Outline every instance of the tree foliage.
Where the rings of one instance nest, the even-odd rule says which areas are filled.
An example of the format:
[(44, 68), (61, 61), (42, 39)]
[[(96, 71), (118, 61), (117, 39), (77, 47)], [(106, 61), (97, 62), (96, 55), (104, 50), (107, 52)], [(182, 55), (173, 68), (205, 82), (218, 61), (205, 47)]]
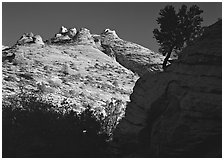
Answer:
[(177, 13), (175, 9), (172, 5), (168, 5), (164, 7), (166, 8), (160, 10), (159, 15), (160, 15), (156, 20), (159, 25), (160, 29), (154, 29), (153, 34), (154, 32), (154, 37), (160, 45), (159, 51), (165, 56), (166, 54), (166, 58), (164, 60), (163, 65), (163, 69), (167, 68), (166, 67), (167, 62), (170, 57), (171, 53), (174, 51), (176, 52), (182, 50), (182, 49), (196, 38), (201, 35), (202, 31), (201, 23), (204, 19), (200, 16), (203, 11), (196, 5), (191, 6), (188, 10), (186, 5), (182, 5), (178, 12)]

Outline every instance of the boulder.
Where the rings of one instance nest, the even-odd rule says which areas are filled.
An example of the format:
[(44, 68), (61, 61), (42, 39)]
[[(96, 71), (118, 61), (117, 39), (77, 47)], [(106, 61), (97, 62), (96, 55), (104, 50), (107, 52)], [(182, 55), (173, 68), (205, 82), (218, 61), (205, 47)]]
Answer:
[(61, 27), (59, 31), (60, 34), (64, 34), (68, 32), (68, 29), (66, 27), (62, 26)]
[(184, 49), (180, 57), (169, 66), (165, 72), (155, 74), (147, 73), (137, 81), (131, 96), (131, 102), (128, 104), (125, 117), (118, 126), (115, 132), (115, 140), (119, 146), (127, 153), (134, 153), (130, 156), (139, 157), (202, 157), (222, 157), (222, 22), (219, 21), (208, 28), (202, 37), (201, 37), (192, 44)]
[(76, 28), (70, 28), (66, 34), (71, 38), (72, 38), (76, 35), (77, 31)]
[(62, 34), (60, 30), (60, 33), (54, 34), (56, 35), (52, 38), (51, 38), (50, 42), (53, 43), (61, 43), (59, 42), (64, 43), (65, 43), (73, 39), (71, 38), (73, 33), (71, 32), (74, 32), (70, 30), (68, 31), (67, 31), (63, 28), (59, 29), (63, 31), (63, 32)]
[(18, 45), (33, 44), (37, 44), (44, 45), (44, 43), (40, 35), (37, 35), (33, 36), (35, 35), (31, 32), (29, 33), (24, 33), (20, 39), (18, 40), (16, 44)]
[(33, 41), (33, 37), (31, 37), (26, 33), (25, 32), (17, 42), (16, 44), (23, 45), (23, 44), (32, 43)]
[(33, 42), (36, 44), (44, 45), (44, 43), (41, 36), (40, 35), (37, 35), (33, 36)]
[(56, 35), (55, 33), (55, 38), (63, 37), (62, 36), (62, 34), (58, 33)]
[(59, 42), (63, 43), (66, 43), (71, 41), (75, 36), (77, 31), (76, 32), (76, 28), (72, 28), (68, 29), (63, 26), (62, 26), (59, 31), (59, 33), (55, 34), (55, 36), (50, 40), (51, 44), (52, 42), (55, 43), (61, 43)]
[(63, 41), (64, 40), (70, 40), (71, 38), (67, 35), (63, 35), (60, 37), (58, 38)]
[(109, 35), (114, 37), (115, 38), (119, 38), (118, 35), (117, 35), (115, 30), (105, 29), (102, 34), (105, 35)]
[(34, 35), (31, 31), (30, 33), (26, 33), (26, 36), (29, 37), (34, 37)]

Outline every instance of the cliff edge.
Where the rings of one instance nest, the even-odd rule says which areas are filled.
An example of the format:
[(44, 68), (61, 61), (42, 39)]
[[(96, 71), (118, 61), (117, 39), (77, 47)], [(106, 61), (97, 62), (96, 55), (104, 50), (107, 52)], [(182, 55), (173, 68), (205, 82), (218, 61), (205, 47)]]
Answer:
[(137, 81), (133, 92), (130, 97), (131, 101), (127, 107), (125, 117), (118, 126), (115, 135), (115, 140), (123, 150), (123, 154), (128, 153), (132, 153), (125, 156), (136, 157), (142, 156), (145, 157), (217, 157), (222, 157), (222, 21), (218, 22), (208, 27), (203, 36), (198, 39), (194, 44), (185, 48), (182, 53), (179, 59), (174, 62), (165, 72), (154, 74), (147, 73)]

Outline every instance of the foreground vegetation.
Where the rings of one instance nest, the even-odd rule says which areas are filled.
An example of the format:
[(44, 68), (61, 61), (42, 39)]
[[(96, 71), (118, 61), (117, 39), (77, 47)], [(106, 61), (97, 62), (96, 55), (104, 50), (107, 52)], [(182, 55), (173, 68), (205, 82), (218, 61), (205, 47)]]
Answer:
[(87, 106), (85, 111), (78, 113), (71, 110), (66, 112), (63, 112), (51, 103), (43, 100), (40, 95), (36, 95), (31, 93), (21, 93), (21, 94), (3, 99), (2, 121), (3, 129), (3, 157), (57, 157), (57, 158), (64, 157), (111, 157), (112, 153), (110, 153), (108, 142), (111, 138), (113, 131), (118, 123), (119, 115), (117, 108), (120, 103), (109, 103), (105, 109), (107, 113), (106, 116), (96, 112), (89, 106)]

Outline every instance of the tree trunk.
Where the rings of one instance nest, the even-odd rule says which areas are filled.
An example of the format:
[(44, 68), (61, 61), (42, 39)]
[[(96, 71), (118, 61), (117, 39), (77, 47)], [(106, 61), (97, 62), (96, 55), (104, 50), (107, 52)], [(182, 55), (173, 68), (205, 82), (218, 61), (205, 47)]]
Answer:
[(173, 49), (173, 48), (172, 46), (169, 52), (168, 52), (164, 60), (163, 65), (163, 67), (162, 65), (164, 72), (166, 69), (167, 65), (166, 65), (169, 59)]

